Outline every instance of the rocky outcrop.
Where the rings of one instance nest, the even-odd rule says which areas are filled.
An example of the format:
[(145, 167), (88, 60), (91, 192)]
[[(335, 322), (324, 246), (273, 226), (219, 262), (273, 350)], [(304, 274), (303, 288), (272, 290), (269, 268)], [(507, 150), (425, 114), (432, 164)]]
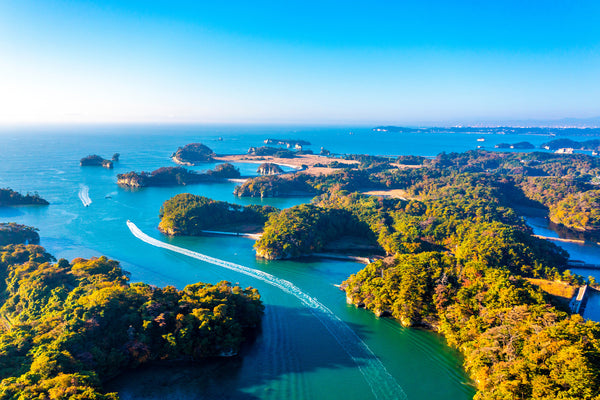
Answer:
[(257, 170), (257, 174), (258, 173), (262, 175), (273, 175), (280, 174), (284, 172), (281, 167), (280, 168), (277, 164), (271, 163), (262, 163)]
[(113, 167), (113, 163), (111, 160), (107, 160), (98, 155), (88, 155), (80, 160), (80, 166), (103, 166), (101, 167), (112, 169)]

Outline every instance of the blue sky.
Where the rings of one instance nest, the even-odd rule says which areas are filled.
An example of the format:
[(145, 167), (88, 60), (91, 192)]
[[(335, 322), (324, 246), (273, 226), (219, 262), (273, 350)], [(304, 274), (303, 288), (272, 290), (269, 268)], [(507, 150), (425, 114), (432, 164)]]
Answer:
[(395, 124), (450, 124), (572, 117), (584, 118), (600, 116), (600, 2), (596, 1), (251, 1), (54, 1), (5, 0), (0, 3), (0, 123), (138, 122), (209, 123)]

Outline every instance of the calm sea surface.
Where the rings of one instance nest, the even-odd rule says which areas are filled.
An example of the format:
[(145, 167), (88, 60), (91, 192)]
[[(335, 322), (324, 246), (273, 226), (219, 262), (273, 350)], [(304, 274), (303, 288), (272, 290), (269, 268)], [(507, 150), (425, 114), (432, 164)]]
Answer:
[[(255, 258), (250, 238), (222, 237), (167, 238), (157, 231), (159, 208), (164, 201), (178, 193), (187, 192), (240, 204), (267, 204), (282, 208), (309, 201), (305, 198), (283, 199), (241, 199), (233, 196), (234, 183), (209, 184), (170, 188), (148, 188), (136, 191), (121, 189), (116, 184), (116, 175), (123, 172), (146, 170), (175, 165), (168, 158), (177, 148), (191, 142), (202, 142), (218, 153), (240, 153), (270, 137), (309, 140), (313, 145), (309, 147), (318, 153), (321, 146), (335, 153), (363, 153), (385, 155), (411, 154), (433, 156), (441, 152), (471, 150), (482, 144), (492, 149), (495, 143), (527, 141), (537, 145), (552, 139), (544, 136), (459, 134), (404, 135), (372, 132), (366, 128), (332, 128), (164, 126), (89, 126), (85, 127), (3, 128), (0, 132), (0, 186), (23, 192), (36, 191), (52, 204), (47, 207), (0, 208), (0, 221), (20, 223), (39, 227), (42, 245), (58, 258), (89, 257), (103, 255), (119, 260), (131, 274), (131, 279), (161, 286), (173, 285), (179, 288), (198, 281), (214, 283), (223, 280), (259, 288), (266, 306), (262, 332), (241, 358), (215, 360), (192, 366), (152, 366), (126, 374), (110, 384), (110, 389), (119, 392), (123, 399), (171, 398), (244, 399), (370, 399), (375, 397), (357, 362), (350, 358), (328, 330), (294, 297), (260, 280), (146, 244), (133, 236), (125, 224), (130, 219), (145, 233), (178, 246), (263, 271), (292, 282), (304, 292), (320, 301), (353, 330), (372, 351), (410, 399), (471, 399), (474, 392), (462, 368), (460, 355), (446, 346), (443, 338), (433, 333), (416, 329), (404, 329), (393, 320), (377, 318), (369, 312), (346, 305), (344, 294), (335, 285), (362, 268), (361, 264), (315, 259), (296, 261), (262, 261)], [(109, 159), (116, 151), (122, 156), (113, 170), (79, 166), (79, 159), (89, 154), (98, 154)], [(573, 258), (600, 263), (598, 246), (572, 246), (566, 249), (577, 254)], [(243, 175), (255, 174), (256, 164), (237, 164)], [(91, 205), (84, 207), (79, 195), (88, 189)], [(199, 170), (211, 168), (212, 164), (193, 168)], [(543, 234), (544, 225), (533, 226)], [(478, 137), (485, 137), (485, 142), (477, 142)]]

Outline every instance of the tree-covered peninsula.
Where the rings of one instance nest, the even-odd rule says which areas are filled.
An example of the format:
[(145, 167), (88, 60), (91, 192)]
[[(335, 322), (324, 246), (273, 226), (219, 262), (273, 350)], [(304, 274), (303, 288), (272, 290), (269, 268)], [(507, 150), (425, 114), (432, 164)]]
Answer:
[(11, 222), (7, 223), (0, 223), (0, 246), (6, 246), (4, 245), (25, 243), (32, 244), (39, 243), (40, 238), (36, 228)]
[(50, 203), (44, 199), (40, 197), (38, 193), (27, 193), (25, 196), (9, 188), (0, 189), (0, 207), (8, 206), (29, 205), (47, 205)]
[(245, 338), (260, 325), (263, 308), (258, 292), (253, 288), (243, 289), (223, 281), (216, 284), (197, 283), (178, 290), (170, 286), (160, 288), (140, 283), (130, 283), (127, 273), (116, 262), (105, 257), (56, 261), (42, 247), (34, 245), (10, 245), (0, 248), (0, 293), (1, 299), (0, 350), (0, 399), (117, 399), (117, 393), (106, 393), (102, 388), (103, 383), (126, 370), (154, 360), (199, 360), (206, 357), (236, 354)]
[(159, 214), (160, 218), (159, 231), (171, 235), (201, 235), (204, 230), (217, 230), (243, 232), (260, 230), (270, 214), (279, 210), (270, 206), (259, 206), (255, 205), (243, 206), (210, 199), (203, 196), (198, 196), (187, 193), (183, 193), (175, 196), (163, 203)]
[(138, 188), (156, 186), (175, 186), (223, 181), (222, 180), (239, 178), (241, 176), (239, 170), (231, 164), (225, 163), (216, 166), (213, 170), (209, 170), (203, 173), (196, 172), (182, 167), (163, 167), (151, 172), (142, 172), (138, 173), (133, 171), (128, 173), (117, 175), (117, 184), (124, 187)]

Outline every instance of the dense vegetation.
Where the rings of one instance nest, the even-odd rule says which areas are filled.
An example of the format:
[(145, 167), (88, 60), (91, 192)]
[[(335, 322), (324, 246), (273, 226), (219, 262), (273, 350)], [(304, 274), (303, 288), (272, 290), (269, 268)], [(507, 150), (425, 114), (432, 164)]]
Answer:
[(31, 227), (11, 222), (12, 223), (0, 223), (0, 246), (3, 246), (11, 244), (32, 243), (38, 243), (40, 238), (36, 228)]
[(202, 196), (198, 196), (187, 193), (179, 194), (164, 202), (160, 210), (160, 219), (159, 228), (162, 232), (172, 235), (201, 235), (203, 230), (213, 230), (218, 229), (225, 230), (232, 229), (238, 231), (241, 225), (249, 225), (262, 227), (271, 213), (278, 211), (275, 207), (251, 205), (245, 207), (221, 201), (213, 200)]
[(271, 156), (281, 158), (291, 158), (295, 157), (296, 153), (290, 150), (275, 147), (265, 146), (259, 147), (249, 147), (248, 154), (256, 156)]
[(214, 170), (209, 170), (204, 173), (200, 173), (181, 167), (163, 167), (151, 172), (131, 172), (117, 175), (119, 185), (130, 187), (172, 186), (186, 185), (219, 181), (225, 179), (238, 178), (241, 176), (239, 170), (229, 163), (217, 165)]
[(9, 245), (0, 249), (0, 352), (0, 399), (117, 399), (116, 393), (103, 393), (102, 383), (125, 370), (153, 360), (197, 360), (205, 357), (235, 354), (246, 336), (260, 324), (263, 307), (256, 289), (245, 289), (223, 282), (214, 285), (199, 283), (187, 286), (180, 291), (172, 287), (159, 288), (141, 283), (129, 284), (127, 274), (120, 267), (118, 262), (103, 257), (87, 260), (79, 258), (69, 262), (63, 259), (57, 262), (40, 246)]
[(48, 201), (40, 197), (38, 193), (28, 193), (25, 195), (16, 192), (9, 188), (0, 189), (0, 207), (4, 206), (27, 205), (49, 205)]
[(335, 209), (327, 209), (306, 204), (302, 204), (271, 215), (265, 225), (263, 236), (255, 244), (257, 256), (269, 259), (276, 259), (296, 257), (320, 251), (329, 242), (344, 236), (350, 235), (371, 239), (372, 237), (367, 225), (358, 220), (353, 214), (345, 210)]
[(234, 189), (234, 195), (242, 197), (278, 197), (314, 195), (318, 192), (309, 182), (310, 177), (303, 174), (295, 174), (288, 176), (270, 175), (266, 176), (262, 176), (250, 179)]
[(579, 231), (600, 233), (600, 190), (591, 190), (589, 191), (569, 194), (550, 209), (550, 217), (552, 221)]
[(172, 154), (172, 158), (176, 163), (184, 165), (195, 165), (206, 162), (211, 162), (216, 154), (208, 147), (200, 143), (193, 143), (185, 145), (184, 147), (179, 147), (176, 152)]
[(109, 169), (113, 168), (113, 161), (109, 160), (107, 160), (98, 155), (88, 155), (80, 160), (80, 166), (101, 166)]
[[(597, 162), (589, 157), (567, 157), (536, 153), (529, 155), (497, 155), (484, 152), (471, 152), (463, 154), (443, 154), (420, 168), (377, 171), (380, 160), (361, 158), (361, 166), (354, 170), (331, 175), (323, 179), (334, 179), (350, 172), (362, 173), (362, 179), (405, 190), (407, 199), (380, 199), (340, 190), (341, 185), (351, 185), (352, 179), (328, 185), (328, 191), (315, 199), (313, 205), (295, 207), (270, 217), (261, 240), (255, 245), (260, 256), (295, 256), (318, 250), (329, 237), (322, 235), (321, 215), (335, 215), (339, 224), (352, 219), (355, 228), (343, 227), (343, 231), (366, 231), (365, 237), (374, 237), (390, 257), (370, 264), (342, 284), (349, 301), (381, 315), (390, 315), (406, 326), (424, 325), (437, 330), (465, 355), (465, 366), (477, 385), (476, 399), (592, 399), (600, 397), (600, 325), (566, 313), (563, 305), (526, 280), (583, 284), (584, 280), (564, 269), (568, 254), (552, 243), (534, 237), (531, 230), (512, 208), (516, 205), (554, 204), (559, 199), (564, 216), (587, 215), (588, 224), (598, 223), (598, 194), (588, 182), (598, 171)], [(581, 220), (563, 222), (575, 227)]]

